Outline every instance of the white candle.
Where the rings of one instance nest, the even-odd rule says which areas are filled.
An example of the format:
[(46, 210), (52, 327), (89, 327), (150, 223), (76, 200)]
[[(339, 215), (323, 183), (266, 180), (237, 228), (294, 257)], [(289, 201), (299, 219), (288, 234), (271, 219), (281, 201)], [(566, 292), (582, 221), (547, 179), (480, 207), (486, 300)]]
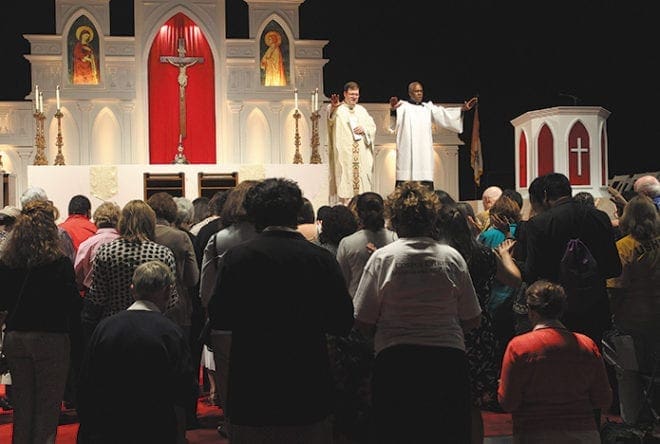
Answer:
[(179, 134), (179, 145), (183, 144), (182, 143), (182, 134)]
[(315, 111), (318, 111), (319, 109), (319, 102), (318, 100), (319, 96), (319, 92), (317, 87), (315, 90)]
[(294, 89), (294, 108), (297, 112), (298, 109), (298, 88)]
[(61, 86), (57, 85), (56, 92), (56, 99), (57, 111), (59, 111), (61, 107), (60, 104), (60, 87)]
[(35, 108), (36, 112), (39, 112), (39, 89), (38, 85), (35, 85), (35, 92), (34, 96)]
[(43, 92), (40, 92), (39, 95), (39, 111), (43, 113), (44, 108), (43, 107)]

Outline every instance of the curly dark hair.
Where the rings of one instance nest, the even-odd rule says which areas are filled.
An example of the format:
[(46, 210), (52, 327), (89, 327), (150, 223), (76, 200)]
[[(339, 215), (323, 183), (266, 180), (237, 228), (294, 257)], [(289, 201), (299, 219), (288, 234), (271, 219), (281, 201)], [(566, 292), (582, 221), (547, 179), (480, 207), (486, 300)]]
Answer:
[(249, 190), (246, 196), (245, 207), (250, 217), (254, 220), (255, 226), (259, 231), (269, 226), (283, 226), (296, 229), (298, 225), (297, 217), (303, 204), (302, 192), (297, 183), (289, 179), (281, 178), (267, 178), (262, 181)]
[(437, 195), (426, 186), (414, 181), (408, 181), (403, 183), (399, 186), (388, 196), (386, 204), (386, 214), (389, 218), (392, 226), (397, 233), (399, 237), (410, 237), (433, 236), (435, 232), (435, 226), (440, 203)]
[(353, 212), (346, 206), (339, 204), (333, 206), (324, 219), (321, 233), (319, 235), (319, 241), (323, 244), (329, 244), (337, 246), (343, 238), (356, 232), (358, 228), (358, 223)]
[(15, 223), (10, 236), (7, 238), (1, 259), (9, 268), (32, 268), (49, 263), (64, 255), (62, 250), (57, 226), (55, 222), (56, 210), (50, 202), (41, 200), (32, 200), (25, 205)]
[(359, 220), (361, 225), (364, 229), (376, 232), (383, 228), (385, 226), (384, 213), (384, 200), (380, 194), (373, 192), (364, 192), (358, 196), (356, 207)]

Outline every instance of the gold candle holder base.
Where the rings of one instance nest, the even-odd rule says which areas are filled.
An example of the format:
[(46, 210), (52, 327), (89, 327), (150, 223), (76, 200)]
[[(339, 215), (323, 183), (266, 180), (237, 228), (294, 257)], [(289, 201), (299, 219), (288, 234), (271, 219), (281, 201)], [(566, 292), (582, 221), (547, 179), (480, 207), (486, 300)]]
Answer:
[(33, 114), (35, 121), (36, 125), (36, 129), (35, 142), (36, 152), (33, 164), (36, 165), (49, 165), (45, 153), (45, 142), (44, 129), (45, 113), (38, 111)]
[(300, 148), (301, 140), (300, 142), (299, 123), (299, 119), (301, 118), (301, 114), (299, 112), (297, 108), (293, 115), (295, 122), (295, 133), (294, 138), (295, 152), (293, 162), (295, 164), (302, 164), (303, 162), (302, 156), (300, 152)]
[(318, 164), (322, 163), (321, 157), (319, 152), (319, 148), (320, 142), (318, 128), (320, 116), (318, 110), (313, 112), (311, 116), (312, 128), (311, 145), (311, 149), (310, 164)]
[(61, 120), (64, 114), (58, 109), (55, 115), (57, 119), (58, 125), (58, 131), (56, 141), (56, 145), (58, 150), (54, 161), (54, 165), (65, 165), (64, 157), (62, 152), (63, 140), (61, 128)]

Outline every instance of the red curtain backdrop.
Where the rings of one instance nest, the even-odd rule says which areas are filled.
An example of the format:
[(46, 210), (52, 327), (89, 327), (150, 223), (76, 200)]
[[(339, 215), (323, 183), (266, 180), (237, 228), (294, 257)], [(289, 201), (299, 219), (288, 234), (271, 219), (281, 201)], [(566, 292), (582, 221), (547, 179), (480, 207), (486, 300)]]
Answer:
[(150, 51), (148, 67), (150, 164), (160, 164), (171, 163), (176, 155), (179, 138), (179, 85), (178, 81), (179, 69), (169, 63), (160, 61), (160, 56), (178, 56), (178, 38), (185, 38), (186, 57), (203, 57), (204, 61), (195, 64), (187, 68), (188, 81), (185, 89), (186, 101), (186, 123), (187, 135), (183, 140), (184, 154), (189, 162), (199, 164), (216, 163), (214, 68), (213, 57), (208, 43), (199, 28), (185, 15), (178, 13), (163, 25), (155, 38)]

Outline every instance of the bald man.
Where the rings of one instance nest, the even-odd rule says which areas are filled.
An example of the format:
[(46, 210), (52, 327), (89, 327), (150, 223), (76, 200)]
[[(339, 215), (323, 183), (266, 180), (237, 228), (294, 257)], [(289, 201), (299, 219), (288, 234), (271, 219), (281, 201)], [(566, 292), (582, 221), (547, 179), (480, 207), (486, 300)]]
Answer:
[(490, 186), (483, 191), (482, 196), (482, 202), (484, 210), (476, 214), (476, 218), (482, 232), (487, 229), (490, 225), (490, 221), (489, 210), (499, 198), (502, 195), (503, 191), (500, 187), (496, 186)]

